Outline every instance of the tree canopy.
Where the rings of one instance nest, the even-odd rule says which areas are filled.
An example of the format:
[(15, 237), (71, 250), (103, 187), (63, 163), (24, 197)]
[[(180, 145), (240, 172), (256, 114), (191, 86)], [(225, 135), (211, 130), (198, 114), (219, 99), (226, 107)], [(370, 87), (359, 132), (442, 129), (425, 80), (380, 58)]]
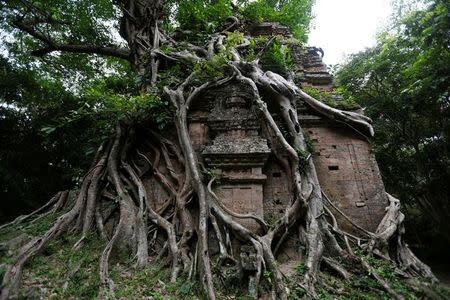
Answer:
[[(0, 218), (11, 218), (18, 212), (23, 212), (58, 190), (73, 185), (80, 177), (80, 172), (87, 167), (86, 161), (80, 157), (85, 154), (94, 155), (93, 147), (108, 135), (114, 127), (116, 121), (125, 117), (140, 118), (149, 113), (158, 127), (163, 127), (171, 118), (169, 104), (154, 96), (139, 94), (139, 84), (142, 78), (134, 75), (128, 62), (130, 55), (126, 42), (120, 37), (120, 27), (121, 9), (126, 2), (105, 0), (99, 1), (32, 1), (13, 0), (0, 3), (0, 28), (5, 41), (2, 47), (2, 93), (0, 99), (2, 106), (2, 144), (9, 147), (2, 147), (2, 181), (11, 185), (3, 190), (5, 199), (16, 199), (20, 204), (2, 200), (3, 211), (8, 212)], [(248, 18), (249, 22), (277, 21), (290, 27), (296, 36), (305, 42), (311, 18), (311, 8), (313, 1), (307, 0), (273, 1), (239, 1), (235, 4), (226, 0), (203, 1), (167, 1), (163, 13), (171, 17), (165, 19), (163, 26), (169, 33), (177, 29), (192, 30), (197, 37), (198, 42), (218, 28), (235, 11), (238, 16)], [(161, 76), (164, 82), (172, 80), (178, 71), (174, 68)], [(39, 183), (37, 174), (49, 168), (47, 172), (48, 184)], [(64, 141), (70, 141), (83, 147), (74, 152), (76, 148)], [(25, 151), (31, 148), (38, 152), (32, 153)], [(21, 133), (10, 130), (16, 126)], [(30, 168), (30, 161), (37, 167)]]
[(387, 188), (407, 203), (411, 227), (420, 226), (420, 238), (412, 237), (417, 243), (421, 243), (445, 239), (450, 243), (450, 228), (447, 221), (450, 211), (449, 185), (450, 179), (450, 74), (450, 5), (448, 1), (413, 1), (409, 9), (398, 15), (390, 28), (379, 35), (376, 46), (349, 57), (349, 61), (337, 73), (339, 84), (345, 89), (347, 96), (353, 98), (366, 108), (365, 113), (374, 120), (374, 126), (377, 133), (373, 140), (374, 148)]
[[(1, 238), (14, 236), (21, 229), (34, 234), (3, 243), (0, 252), (6, 247), (8, 256), (2, 257), (0, 300), (20, 296), (23, 271), (41, 253), (49, 254), (58, 261), (79, 264), (69, 272), (66, 284), (56, 289), (60, 295), (67, 295), (66, 289), (78, 270), (97, 283), (90, 285), (89, 296), (104, 299), (116, 298), (117, 285), (130, 271), (120, 272), (120, 265), (134, 268), (136, 278), (154, 262), (162, 262), (168, 269), (166, 280), (173, 284), (181, 280), (190, 287), (197, 283), (206, 299), (215, 299), (222, 293), (229, 293), (225, 278), (239, 278), (239, 287), (252, 298), (267, 297), (282, 299), (296, 297), (339, 296), (347, 287), (363, 294), (357, 283), (361, 278), (376, 296), (403, 299), (403, 295), (420, 296), (436, 283), (436, 277), (428, 266), (415, 256), (404, 240), (404, 219), (399, 200), (381, 189), (381, 196), (389, 207), (376, 229), (362, 228), (336, 206), (325, 194), (319, 181), (313, 154), (297, 110), (298, 103), (321, 118), (345, 125), (363, 138), (373, 136), (372, 119), (356, 111), (344, 111), (320, 101), (303, 90), (290, 53), (297, 49), (297, 58), (314, 50), (302, 48), (307, 36), (313, 0), (206, 1), (121, 0), (107, 1), (67, 0), (49, 1), (12, 0), (2, 4), (0, 29), (8, 42), (3, 50), (2, 68), (6, 86), (1, 98), (4, 115), (0, 123), (11, 148), (2, 149), (1, 176), (17, 181), (7, 187), (18, 192), (23, 184), (15, 173), (22, 173), (26, 189), (35, 189), (37, 184), (29, 180), (46, 165), (49, 176), (59, 176), (52, 188), (63, 188), (38, 209), (0, 226)], [(245, 120), (230, 119), (232, 139), (244, 132), (248, 133), (249, 150), (245, 154), (251, 158), (230, 171), (224, 153), (217, 153), (226, 164), (218, 169), (196, 147), (191, 128), (196, 113), (193, 108), (211, 93), (232, 90), (221, 103), (243, 110)], [(285, 176), (287, 195), (273, 216), (247, 211), (235, 212), (216, 191), (221, 188), (220, 179), (233, 181), (237, 173), (256, 175), (245, 182), (262, 184), (262, 163), (250, 161), (270, 154)], [(295, 254), (301, 261), (292, 278), (285, 277), (280, 266), (283, 257), (279, 252), (291, 237), (296, 240)], [(18, 168), (9, 162), (20, 161), (22, 155), (52, 154), (52, 162), (45, 164), (46, 157), (39, 158), (37, 166)], [(62, 239), (74, 243), (66, 257), (52, 247)], [(277, 22), (258, 27), (273, 29), (262, 37), (252, 31), (265, 21)], [(337, 212), (350, 223), (352, 233), (342, 228), (336, 217)], [(79, 259), (80, 252), (95, 250), (89, 259)], [(260, 149), (253, 149), (253, 138), (261, 138)], [(153, 296), (153, 286), (146, 286), (142, 292)], [(258, 230), (251, 229), (242, 219), (256, 223)], [(20, 128), (23, 123), (31, 127), (12, 133), (11, 128)], [(244, 130), (241, 121), (249, 123), (251, 130)], [(335, 280), (329, 276), (340, 278), (337, 289), (333, 288)], [(404, 280), (420, 276), (422, 281)], [(26, 139), (39, 133), (37, 140)], [(71, 183), (77, 183), (75, 190), (69, 187)], [(346, 287), (348, 280), (356, 283)], [(18, 248), (25, 239), (26, 246)], [(217, 133), (214, 139), (224, 137)]]

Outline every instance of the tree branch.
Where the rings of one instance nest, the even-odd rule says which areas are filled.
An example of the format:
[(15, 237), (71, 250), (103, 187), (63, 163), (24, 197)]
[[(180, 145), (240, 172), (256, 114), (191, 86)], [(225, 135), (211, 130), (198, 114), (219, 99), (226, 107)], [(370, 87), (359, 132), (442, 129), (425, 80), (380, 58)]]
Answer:
[(46, 47), (33, 51), (32, 50), (32, 55), (39, 56), (43, 56), (54, 51), (62, 51), (66, 52), (77, 53), (96, 54), (106, 56), (110, 56), (128, 60), (130, 60), (130, 52), (128, 49), (112, 47), (107, 47), (94, 45), (72, 44), (61, 44), (56, 42), (49, 37), (38, 31), (31, 26), (25, 23), (18, 20), (14, 20), (12, 24), (18, 29), (28, 33), (33, 37), (47, 45)]
[(109, 56), (129, 60), (130, 52), (125, 49), (110, 47), (106, 47), (91, 45), (67, 44), (56, 44), (49, 47), (42, 48), (34, 51), (31, 54), (39, 57), (47, 54), (54, 51), (59, 51), (75, 53), (96, 54), (105, 56)]

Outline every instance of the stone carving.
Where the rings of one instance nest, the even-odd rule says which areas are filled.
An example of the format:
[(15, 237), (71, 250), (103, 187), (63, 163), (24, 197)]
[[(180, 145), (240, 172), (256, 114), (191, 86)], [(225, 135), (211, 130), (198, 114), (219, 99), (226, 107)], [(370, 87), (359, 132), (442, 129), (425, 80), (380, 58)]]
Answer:
[[(251, 213), (263, 217), (263, 187), (266, 177), (262, 172), (262, 168), (271, 152), (266, 139), (259, 134), (260, 126), (258, 119), (258, 113), (252, 103), (252, 95), (247, 87), (237, 84), (231, 84), (226, 88), (227, 93), (212, 91), (216, 96), (213, 107), (206, 121), (212, 137), (211, 143), (204, 148), (202, 155), (207, 165), (221, 175), (221, 184), (217, 188), (217, 194), (223, 203), (236, 213), (245, 214)], [(254, 221), (248, 220), (242, 222), (253, 229), (258, 231), (259, 225)]]

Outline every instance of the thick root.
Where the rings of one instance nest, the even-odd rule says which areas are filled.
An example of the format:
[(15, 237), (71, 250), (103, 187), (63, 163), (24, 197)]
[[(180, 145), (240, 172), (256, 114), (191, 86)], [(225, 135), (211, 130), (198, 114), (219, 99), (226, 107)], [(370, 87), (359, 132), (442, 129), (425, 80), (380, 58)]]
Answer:
[[(83, 247), (83, 242), (89, 231), (96, 230), (107, 243), (100, 259), (100, 298), (108, 298), (114, 291), (115, 286), (109, 275), (109, 261), (115, 248), (125, 249), (136, 261), (136, 268), (147, 267), (150, 255), (149, 251), (159, 252), (157, 259), (168, 257), (171, 267), (170, 280), (174, 282), (182, 272), (190, 279), (199, 277), (206, 299), (216, 298), (209, 248), (210, 230), (217, 239), (219, 247), (219, 266), (226, 261), (240, 265), (245, 257), (244, 253), (235, 253), (237, 244), (254, 250), (255, 260), (248, 282), (248, 292), (254, 298), (259, 297), (259, 286), (264, 282), (270, 282), (272, 299), (287, 299), (289, 292), (275, 256), (291, 234), (296, 234), (306, 252), (303, 262), (306, 269), (300, 284), (309, 298), (316, 296), (315, 287), (322, 263), (343, 279), (349, 278), (352, 271), (339, 263), (337, 257), (349, 257), (359, 262), (393, 298), (402, 299), (364, 258), (356, 257), (352, 247), (358, 248), (366, 254), (373, 254), (396, 263), (401, 270), (413, 276), (422, 276), (436, 280), (431, 270), (414, 255), (402, 239), (404, 230), (399, 201), (391, 196), (386, 214), (376, 232), (372, 233), (358, 226), (332, 203), (322, 191), (311, 155), (299, 158), (299, 153), (308, 153), (305, 138), (298, 119), (296, 104), (298, 97), (321, 115), (347, 124), (365, 136), (373, 136), (370, 118), (351, 112), (346, 112), (329, 107), (306, 94), (290, 81), (272, 72), (263, 72), (258, 62), (264, 48), (253, 62), (241, 62), (240, 53), (250, 43), (246, 40), (231, 51), (233, 61), (229, 63), (231, 75), (194, 87), (195, 72), (191, 74), (175, 90), (165, 86), (164, 94), (171, 102), (175, 112), (174, 122), (178, 141), (173, 141), (148, 128), (138, 138), (137, 126), (123, 123), (117, 126), (115, 135), (100, 147), (92, 166), (82, 182), (79, 194), (72, 208), (57, 219), (53, 227), (42, 236), (34, 240), (25, 247), (5, 275), (0, 300), (7, 299), (17, 293), (24, 264), (47, 245), (53, 239), (70, 230), (81, 230), (81, 237), (74, 247)], [(190, 137), (188, 121), (189, 107), (207, 89), (225, 85), (232, 80), (236, 80), (250, 87), (253, 93), (255, 106), (260, 110), (263, 123), (276, 156), (289, 178), (288, 184), (292, 198), (284, 213), (271, 227), (263, 217), (252, 214), (239, 214), (226, 207), (213, 191), (211, 179), (208, 184), (202, 174), (202, 162), (195, 151)], [(152, 28), (154, 36), (153, 47), (149, 51), (150, 83), (141, 90), (150, 90), (155, 85), (159, 68), (163, 62), (205, 61), (226, 48), (224, 32), (214, 34), (206, 48), (188, 45), (192, 51), (161, 53), (160, 47), (163, 42), (175, 50), (175, 42), (158, 30), (158, 21)], [(26, 221), (53, 206), (47, 213), (54, 213), (68, 205), (68, 192), (60, 192), (40, 209), (0, 228)], [(157, 206), (149, 195), (142, 178), (150, 174), (169, 196), (165, 203)], [(362, 237), (342, 231), (331, 211), (324, 203), (328, 203), (358, 229)], [(241, 224), (238, 219), (252, 219), (261, 225), (262, 233), (257, 234)], [(271, 101), (277, 108), (281, 120), (275, 121), (265, 101)], [(238, 20), (231, 18), (226, 30), (230, 30), (238, 25)], [(230, 231), (235, 240), (231, 240)], [(267, 279), (263, 274), (270, 274)]]

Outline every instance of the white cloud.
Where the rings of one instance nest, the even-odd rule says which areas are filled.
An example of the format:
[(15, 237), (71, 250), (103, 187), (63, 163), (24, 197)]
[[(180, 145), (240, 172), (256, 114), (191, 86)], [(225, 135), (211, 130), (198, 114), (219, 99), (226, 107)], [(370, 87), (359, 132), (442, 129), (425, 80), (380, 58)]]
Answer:
[(323, 48), (325, 53), (324, 60), (327, 64), (334, 64), (343, 62), (346, 55), (360, 51), (375, 44), (376, 32), (386, 25), (391, 15), (392, 7), (391, 9), (390, 0), (317, 0), (312, 12), (315, 16), (309, 37), (309, 45)]

